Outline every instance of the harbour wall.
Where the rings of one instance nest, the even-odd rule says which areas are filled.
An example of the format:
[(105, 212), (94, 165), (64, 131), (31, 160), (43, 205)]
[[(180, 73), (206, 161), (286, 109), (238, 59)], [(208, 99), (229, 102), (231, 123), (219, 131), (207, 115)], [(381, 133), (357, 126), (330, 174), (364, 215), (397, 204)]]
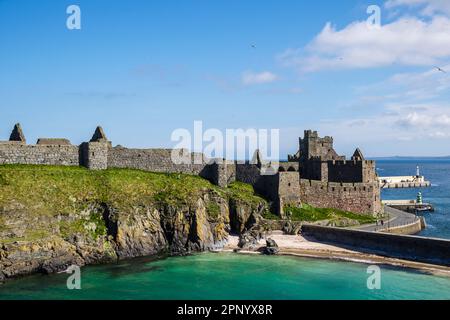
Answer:
[(395, 258), (404, 259), (427, 263), (450, 266), (450, 240), (432, 238), (397, 234), (375, 232), (309, 225), (304, 224), (302, 227), (302, 235), (306, 238), (311, 237), (317, 241), (330, 243), (336, 245), (386, 256)]
[(413, 235), (418, 233), (424, 229), (424, 224), (423, 217), (418, 218), (418, 219), (411, 223), (403, 225), (391, 227), (388, 229), (379, 230), (378, 232), (383, 232), (397, 234), (409, 235)]

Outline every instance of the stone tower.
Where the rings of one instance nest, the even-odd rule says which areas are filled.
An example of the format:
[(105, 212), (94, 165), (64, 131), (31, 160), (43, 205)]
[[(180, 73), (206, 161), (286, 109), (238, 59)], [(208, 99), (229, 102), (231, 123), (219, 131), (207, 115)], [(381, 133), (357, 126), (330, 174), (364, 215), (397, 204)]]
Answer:
[(304, 133), (304, 138), (299, 138), (299, 156), (301, 160), (319, 159), (323, 161), (332, 160), (339, 160), (342, 158), (335, 151), (333, 147), (333, 138), (328, 136), (321, 138), (318, 135), (317, 131), (305, 130)]
[(98, 170), (102, 170), (107, 169), (108, 165), (108, 153), (111, 146), (111, 142), (109, 142), (102, 128), (103, 127), (98, 126), (95, 131), (90, 141), (82, 144), (80, 148), (81, 157), (80, 158), (80, 164), (84, 166), (89, 169)]

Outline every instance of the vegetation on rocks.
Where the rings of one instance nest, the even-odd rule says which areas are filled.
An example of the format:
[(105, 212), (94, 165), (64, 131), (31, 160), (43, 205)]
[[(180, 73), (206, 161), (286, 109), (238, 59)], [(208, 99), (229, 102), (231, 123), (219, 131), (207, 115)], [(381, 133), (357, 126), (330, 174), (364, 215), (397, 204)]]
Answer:
[[(113, 169), (94, 171), (79, 167), (20, 165), (0, 165), (0, 280), (34, 272), (53, 272), (63, 270), (73, 264), (81, 265), (114, 261), (120, 259), (164, 253), (179, 254), (218, 248), (224, 244), (230, 232), (241, 235), (250, 232), (260, 232), (254, 226), (264, 227), (264, 218), (278, 220), (279, 217), (270, 212), (267, 201), (255, 193), (252, 185), (236, 182), (223, 189), (200, 177), (191, 175), (155, 173), (126, 169)], [(301, 208), (287, 207), (285, 211), (293, 221), (311, 221), (345, 219), (365, 224), (374, 220), (370, 217), (333, 209), (318, 209), (304, 204)]]
[(311, 206), (307, 204), (303, 204), (301, 207), (289, 206), (285, 206), (285, 212), (288, 217), (293, 221), (299, 221), (312, 222), (323, 221), (327, 220), (332, 222), (334, 221), (338, 223), (339, 220), (343, 220), (352, 221), (356, 224), (363, 224), (372, 223), (376, 221), (374, 217), (367, 215), (350, 212), (337, 209), (329, 208), (316, 208)]
[(116, 169), (93, 171), (80, 167), (21, 165), (0, 165), (0, 279), (36, 272), (52, 272), (61, 270), (74, 263), (79, 265), (105, 262), (119, 259), (163, 253), (179, 254), (216, 248), (222, 246), (232, 228), (240, 232), (252, 226), (259, 218), (260, 214), (268, 209), (267, 202), (256, 194), (251, 186), (240, 183), (231, 184), (228, 188), (221, 188), (200, 177), (182, 174), (152, 173), (138, 170)]
[[(39, 218), (57, 216), (65, 216), (69, 217), (75, 213), (81, 213), (82, 219), (68, 219), (60, 223), (60, 230), (62, 234), (67, 236), (76, 232), (81, 232), (85, 229), (94, 236), (106, 234), (101, 215), (97, 212), (91, 212), (95, 204), (107, 204), (117, 210), (128, 211), (136, 207), (155, 206), (194, 206), (197, 200), (207, 193), (217, 197), (228, 198), (253, 205), (266, 201), (254, 193), (252, 186), (241, 183), (232, 183), (229, 188), (217, 187), (201, 177), (182, 174), (175, 174), (153, 173), (136, 170), (120, 169), (110, 169), (102, 171), (91, 171), (81, 167), (39, 166), (19, 165), (1, 165), (0, 170), (0, 231), (8, 228), (1, 213), (10, 212), (26, 212), (28, 218), (33, 217)], [(206, 207), (209, 217), (213, 219), (218, 218), (220, 211), (220, 206), (211, 198)], [(24, 233), (24, 239), (37, 231), (34, 229)], [(48, 225), (49, 230), (40, 230), (50, 232), (53, 226)], [(0, 238), (0, 243), (7, 240)]]

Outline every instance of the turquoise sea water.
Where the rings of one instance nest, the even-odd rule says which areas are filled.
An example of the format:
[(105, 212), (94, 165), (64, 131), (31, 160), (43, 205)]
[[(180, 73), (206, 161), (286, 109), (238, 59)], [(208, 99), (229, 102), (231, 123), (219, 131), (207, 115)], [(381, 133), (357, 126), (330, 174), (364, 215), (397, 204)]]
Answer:
[(388, 161), (377, 161), (377, 171), (380, 176), (392, 176), (415, 175), (417, 164), (420, 168), (421, 174), (425, 176), (427, 180), (431, 181), (432, 185), (430, 188), (410, 189), (386, 189), (382, 190), (382, 199), (415, 199), (419, 191), (422, 192), (424, 202), (429, 202), (433, 204), (436, 212), (423, 214), (428, 225), (426, 229), (418, 235), (425, 236), (436, 237), (450, 239), (450, 160), (390, 160)]
[[(386, 266), (381, 268), (381, 290), (369, 290), (366, 284), (368, 276), (367, 265), (363, 264), (291, 257), (246, 256), (233, 254), (217, 254), (208, 253), (185, 257), (176, 257), (157, 260), (148, 258), (134, 260), (112, 265), (82, 267), (82, 290), (68, 290), (66, 286), (67, 274), (46, 275), (35, 275), (12, 281), (0, 286), (0, 299), (450, 299), (450, 278), (438, 277)], [(429, 226), (420, 235), (446, 238), (450, 239), (450, 160), (411, 160), (399, 161), (377, 161), (378, 172), (381, 176), (400, 175), (415, 175), (416, 164), (421, 167), (421, 171), (433, 184), (431, 188), (419, 189), (391, 189), (382, 191), (382, 199), (414, 199), (419, 191), (423, 192), (424, 200), (434, 204), (437, 212), (424, 214)]]
[(226, 299), (450, 299), (450, 278), (438, 277), (381, 266), (381, 290), (368, 290), (367, 285), (367, 265), (363, 264), (282, 256), (251, 256), (228, 253), (207, 253), (184, 257), (177, 257), (155, 260), (138, 259), (113, 265), (82, 267), (81, 276), (81, 290), (67, 290), (66, 285), (67, 274), (60, 274), (47, 276), (37, 275), (12, 281), (0, 286), (0, 299)]

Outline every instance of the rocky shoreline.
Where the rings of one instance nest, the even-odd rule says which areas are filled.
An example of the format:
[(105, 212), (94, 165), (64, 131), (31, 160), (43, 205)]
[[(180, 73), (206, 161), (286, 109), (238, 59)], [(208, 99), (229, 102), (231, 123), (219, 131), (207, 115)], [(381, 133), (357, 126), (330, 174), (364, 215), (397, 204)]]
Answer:
[[(231, 229), (226, 211), (230, 209), (224, 202), (223, 226), (215, 222), (209, 222), (205, 217), (205, 209), (203, 201), (198, 201), (198, 207), (190, 215), (188, 211), (181, 215), (179, 211), (175, 210), (169, 223), (162, 221), (160, 211), (154, 210), (152, 216), (143, 217), (130, 223), (129, 216), (126, 220), (118, 219), (115, 237), (109, 235), (101, 241), (91, 242), (75, 237), (70, 240), (64, 240), (55, 236), (50, 239), (43, 239), (35, 242), (17, 241), (0, 247), (0, 284), (6, 280), (35, 273), (49, 274), (63, 271), (72, 265), (82, 266), (96, 264), (106, 264), (137, 257), (165, 255), (163, 256), (185, 255), (197, 252), (209, 251), (218, 252), (234, 252), (242, 254), (274, 254), (372, 264), (386, 265), (413, 270), (440, 276), (450, 277), (450, 267), (433, 265), (360, 252), (358, 248), (346, 249), (328, 244), (307, 240), (297, 233), (287, 234), (286, 230), (272, 231), (264, 228), (265, 222), (258, 211), (247, 207), (236, 206), (231, 212), (238, 215), (235, 217), (240, 235), (228, 235)], [(154, 223), (158, 221), (161, 225), (148, 226), (148, 223)], [(189, 223), (183, 221), (187, 216)], [(247, 229), (246, 224), (252, 227)], [(149, 232), (152, 226), (154, 230)]]
[[(199, 177), (177, 174), (173, 175), (150, 173), (133, 170), (109, 170), (96, 172), (74, 167), (69, 168), (37, 166), (0, 166), (0, 281), (36, 273), (48, 274), (63, 271), (72, 265), (80, 266), (110, 263), (137, 257), (164, 255), (184, 255), (196, 252), (239, 249), (243, 252), (251, 251), (266, 244), (265, 252), (269, 254), (291, 254), (321, 257), (361, 259), (361, 255), (356, 252), (349, 253), (335, 247), (331, 250), (324, 244), (309, 242), (299, 236), (301, 223), (264, 219), (270, 211), (270, 204), (255, 193), (251, 185), (237, 184), (224, 188), (218, 187)], [(345, 224), (354, 223), (346, 219), (341, 220), (334, 218), (321, 223)], [(273, 231), (275, 242), (265, 242), (270, 230), (281, 230), (282, 236)]]
[[(159, 208), (147, 206), (133, 208), (130, 212), (123, 212), (105, 205), (92, 205), (88, 210), (68, 216), (49, 217), (47, 221), (27, 221), (26, 225), (34, 224), (38, 227), (42, 222), (58, 226), (51, 236), (30, 240), (14, 240), (21, 232), (23, 220), (27, 220), (27, 214), (19, 215), (15, 212), (8, 215), (3, 212), (3, 218), (8, 220), (8, 234), (0, 232), (0, 239), (12, 239), (0, 245), (0, 280), (36, 273), (52, 273), (65, 270), (71, 265), (83, 266), (93, 264), (109, 263), (126, 259), (160, 254), (175, 255), (183, 255), (195, 252), (220, 249), (225, 245), (230, 231), (241, 232), (261, 219), (261, 211), (265, 209), (263, 203), (253, 206), (243, 202), (231, 201), (216, 197), (213, 202), (218, 206), (217, 216), (211, 218), (207, 212), (207, 203), (211, 202), (211, 194), (205, 193), (202, 197), (198, 198), (194, 206), (173, 206), (165, 205)], [(83, 230), (65, 235), (64, 225), (69, 222), (82, 225)], [(102, 225), (106, 228), (105, 232), (98, 232)], [(92, 217), (96, 217), (98, 222), (91, 221)]]
[(267, 244), (266, 239), (271, 239), (277, 243), (279, 255), (293, 256), (320, 259), (334, 260), (367, 264), (387, 265), (400, 268), (413, 270), (429, 274), (440, 276), (450, 277), (450, 267), (439, 265), (423, 263), (409, 260), (393, 258), (359, 251), (358, 248), (344, 248), (329, 244), (308, 240), (299, 234), (294, 235), (285, 233), (282, 231), (273, 231), (267, 233), (250, 247), (241, 248), (239, 244), (239, 237), (231, 236), (227, 244), (222, 251), (227, 252), (235, 252), (241, 254), (261, 254)]

